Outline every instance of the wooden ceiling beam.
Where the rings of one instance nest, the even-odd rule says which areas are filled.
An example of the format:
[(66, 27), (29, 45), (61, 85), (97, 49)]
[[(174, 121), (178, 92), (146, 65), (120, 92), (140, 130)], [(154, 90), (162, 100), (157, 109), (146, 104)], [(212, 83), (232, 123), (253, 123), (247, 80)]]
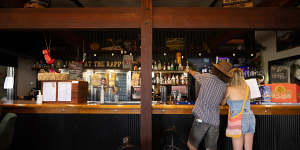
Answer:
[(78, 0), (70, 0), (78, 7), (83, 8), (84, 7), (82, 3)]
[[(208, 42), (208, 46), (213, 50), (218, 48), (218, 46), (219, 46), (234, 38), (240, 34), (247, 32), (248, 31), (226, 31), (222, 33), (217, 35), (209, 40)], [(273, 1), (268, 0), (264, 0), (255, 6), (256, 7), (279, 7), (290, 6), (298, 0), (271, 0)]]
[(294, 8), (242, 8), (226, 8), (228, 9), (220, 8), (159, 8), (155, 7), (153, 10), (153, 28), (190, 28), (213, 29), (300, 29), (300, 19), (297, 15), (300, 14), (300, 9)]
[[(300, 19), (297, 14), (300, 14), (300, 9), (294, 8), (226, 8), (228, 9), (220, 8), (167, 8), (153, 7), (153, 28), (163, 28), (196, 29), (268, 29), (272, 30), (277, 29), (300, 29)], [(17, 29), (80, 29), (119, 28), (140, 28), (140, 23), (141, 17), (140, 8), (51, 8), (43, 9), (37, 8), (33, 9), (25, 8), (4, 8), (0, 10), (0, 30)]]
[(0, 8), (22, 8), (24, 7), (24, 3), (28, 0), (0, 0)]
[(88, 29), (111, 28), (140, 28), (140, 8), (4, 8), (0, 10), (0, 30), (3, 29), (5, 30), (10, 29), (83, 29), (90, 28)]
[(255, 6), (256, 7), (288, 7), (293, 5), (297, 3), (299, 1), (297, 0), (270, 0), (272, 1), (268, 0), (265, 0)]

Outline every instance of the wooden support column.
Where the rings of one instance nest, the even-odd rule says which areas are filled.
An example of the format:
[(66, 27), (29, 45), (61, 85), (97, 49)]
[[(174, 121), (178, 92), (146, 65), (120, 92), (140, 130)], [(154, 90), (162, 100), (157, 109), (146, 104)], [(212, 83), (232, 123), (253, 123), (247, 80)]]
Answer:
[(152, 49), (152, 0), (142, 0), (141, 10), (142, 14), (141, 25), (141, 80), (142, 78), (141, 87), (142, 89), (141, 98), (140, 123), (141, 121), (140, 128), (140, 135), (141, 149), (144, 150), (152, 150), (152, 85)]

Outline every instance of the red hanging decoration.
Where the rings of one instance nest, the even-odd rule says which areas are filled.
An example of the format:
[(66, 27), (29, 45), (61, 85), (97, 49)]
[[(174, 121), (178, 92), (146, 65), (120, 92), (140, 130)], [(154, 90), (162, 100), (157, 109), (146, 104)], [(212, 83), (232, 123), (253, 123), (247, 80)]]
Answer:
[(47, 49), (45, 49), (42, 51), (47, 64), (53, 64), (57, 61), (56, 60), (51, 58), (50, 53), (51, 52)]

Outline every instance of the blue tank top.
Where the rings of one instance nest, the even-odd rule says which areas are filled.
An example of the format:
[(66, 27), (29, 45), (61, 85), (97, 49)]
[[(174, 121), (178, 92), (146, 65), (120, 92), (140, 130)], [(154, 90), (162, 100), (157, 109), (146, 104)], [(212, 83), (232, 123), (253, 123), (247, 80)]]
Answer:
[[(233, 111), (238, 111), (240, 112), (243, 105), (243, 100), (231, 100), (229, 99), (228, 98), (227, 103), (229, 106), (232, 112)], [(244, 110), (250, 110), (250, 101), (248, 100), (246, 100), (245, 106)]]

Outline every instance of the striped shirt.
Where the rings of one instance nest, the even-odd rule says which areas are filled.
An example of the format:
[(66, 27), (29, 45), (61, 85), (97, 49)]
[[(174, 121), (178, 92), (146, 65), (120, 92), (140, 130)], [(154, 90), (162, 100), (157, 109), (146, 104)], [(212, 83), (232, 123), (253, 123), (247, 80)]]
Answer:
[(200, 84), (200, 88), (197, 99), (194, 106), (193, 110), (193, 114), (196, 118), (200, 119), (204, 122), (215, 126), (219, 126), (220, 122), (219, 106), (221, 102), (224, 97), (226, 89), (226, 84), (216, 76), (208, 73), (203, 73), (203, 74), (196, 72), (193, 76), (198, 83)]

